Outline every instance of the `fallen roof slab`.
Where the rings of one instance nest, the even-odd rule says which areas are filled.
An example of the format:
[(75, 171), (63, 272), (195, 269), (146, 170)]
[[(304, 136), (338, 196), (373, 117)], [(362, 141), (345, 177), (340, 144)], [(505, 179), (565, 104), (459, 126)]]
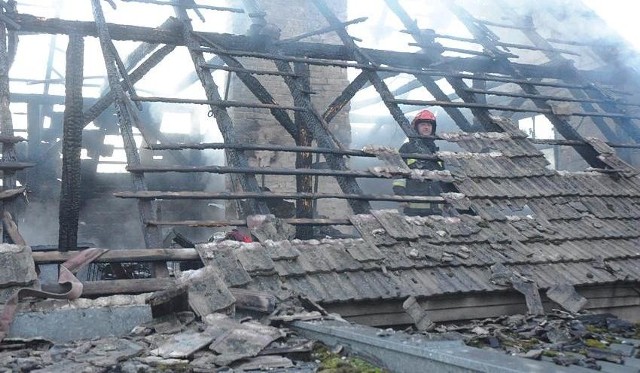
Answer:
[(18, 311), (9, 331), (8, 338), (30, 338), (39, 337), (56, 342), (62, 342), (111, 336), (123, 336), (131, 332), (133, 328), (152, 320), (151, 307), (145, 303), (146, 295), (131, 296), (127, 295), (118, 295), (94, 300), (84, 299), (79, 299), (72, 301), (44, 301), (23, 307)]
[(348, 346), (351, 352), (364, 357), (391, 371), (399, 373), (408, 373), (424, 371), (477, 372), (590, 372), (591, 370), (574, 366), (568, 367), (560, 367), (554, 364), (547, 362), (524, 359), (494, 352), (466, 346), (461, 341), (433, 340), (424, 339), (401, 332), (393, 332), (389, 333), (370, 327), (333, 321), (318, 321), (314, 322), (294, 322), (291, 327), (305, 337), (319, 340), (328, 345), (333, 346), (339, 345)]

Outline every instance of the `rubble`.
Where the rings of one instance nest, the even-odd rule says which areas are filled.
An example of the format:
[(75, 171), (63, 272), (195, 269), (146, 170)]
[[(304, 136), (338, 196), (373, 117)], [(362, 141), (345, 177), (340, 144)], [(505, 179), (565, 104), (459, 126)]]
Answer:
[[(537, 360), (553, 361), (557, 365), (566, 366), (575, 365), (592, 369), (610, 371), (602, 368), (603, 361), (620, 365), (625, 364), (627, 360), (632, 364), (640, 364), (640, 343), (636, 340), (640, 335), (640, 325), (626, 322), (610, 314), (576, 314), (555, 310), (544, 315), (517, 315), (471, 321), (467, 323), (438, 325), (433, 332), (442, 333), (457, 332), (467, 345), (486, 349), (502, 351), (511, 355)], [(620, 325), (610, 329), (608, 325)]]

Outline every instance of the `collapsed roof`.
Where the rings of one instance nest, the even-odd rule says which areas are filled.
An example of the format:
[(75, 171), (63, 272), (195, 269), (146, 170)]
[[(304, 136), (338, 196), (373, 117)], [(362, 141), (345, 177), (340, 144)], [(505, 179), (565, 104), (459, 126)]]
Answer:
[[(4, 209), (17, 217), (22, 211), (18, 197), (27, 185), (43, 201), (61, 187), (57, 247), (62, 250), (78, 248), (79, 215), (105, 223), (81, 198), (81, 190), (105, 195), (137, 200), (145, 247), (160, 248), (165, 227), (253, 226), (245, 217), (271, 213), (267, 200), (296, 200), (296, 216), (281, 220), (296, 227), (297, 238), (310, 239), (315, 226), (355, 227), (361, 239), (292, 242), (281, 231), (229, 253), (243, 264), (237, 267), (246, 280), (242, 285), (279, 293), (283, 286), (327, 305), (384, 300), (399, 302), (411, 296), (423, 301), (453, 294), (472, 296), (504, 290), (507, 283), (524, 293), (529, 312), (540, 312), (543, 300), (537, 291), (565, 284), (587, 289), (593, 309), (607, 308), (592, 301), (599, 288), (633, 288), (638, 282), (638, 224), (640, 200), (637, 170), (640, 133), (637, 97), (639, 90), (637, 71), (625, 62), (634, 55), (616, 36), (585, 33), (576, 41), (576, 24), (589, 31), (606, 27), (577, 1), (538, 2), (517, 9), (498, 1), (488, 4), (471, 1), (446, 2), (426, 11), (412, 1), (379, 1), (401, 21), (395, 31), (413, 44), (393, 50), (358, 45), (346, 27), (364, 20), (341, 20), (323, 0), (310, 2), (324, 27), (307, 35), (279, 35), (259, 2), (247, 1), (225, 8), (180, 1), (130, 0), (110, 3), (114, 9), (107, 11), (99, 0), (91, 1), (92, 20), (45, 19), (20, 10), (13, 1), (4, 5), (1, 21), (5, 24), (9, 43), (0, 49), (0, 69), (7, 71), (32, 34), (69, 35), (65, 65), (65, 98), (45, 92), (11, 92), (31, 80), (0, 75), (3, 155)], [(381, 137), (418, 138), (405, 114), (421, 107), (440, 107), (438, 120), (447, 131), (437, 135), (444, 151), (421, 155), (444, 160), (447, 171), (413, 174), (397, 166), (401, 156), (377, 147), (359, 150), (345, 148), (328, 125), (352, 101), (352, 123), (365, 120), (360, 114), (379, 104), (386, 111), (373, 120)], [(150, 103), (204, 105), (222, 140), (219, 144), (163, 132), (148, 110)], [(163, 219), (156, 209), (161, 202), (173, 201), (242, 200), (240, 219)], [(291, 145), (242, 143), (229, 108), (249, 108), (267, 112)], [(390, 195), (365, 191), (361, 185), (364, 179), (391, 179), (400, 177), (418, 177), (450, 183), (457, 192), (434, 197)], [(355, 77), (322, 108), (315, 107), (309, 66), (331, 66), (356, 71)], [(118, 178), (102, 191), (95, 171), (109, 148), (105, 136), (120, 132), (127, 169), (134, 180), (129, 191)], [(99, 97), (83, 97), (85, 42), (98, 37), (108, 86)], [(193, 14), (204, 19), (219, 11), (248, 15), (253, 25), (247, 35), (217, 33), (194, 28)], [(431, 217), (410, 218), (374, 206), (378, 204), (426, 200), (451, 204), (457, 212), (453, 218)], [(172, 9), (175, 14), (158, 28), (110, 23), (108, 18), (132, 4), (149, 9)], [(192, 70), (203, 88), (192, 98), (194, 78), (165, 73), (160, 79), (171, 88), (143, 94), (144, 77), (170, 55)], [(289, 152), (296, 154), (295, 168), (251, 167), (249, 151)], [(255, 97), (241, 101), (229, 99), (214, 72), (234, 73)], [(26, 103), (28, 146), (24, 149), (12, 125), (9, 101)], [(312, 200), (345, 199), (350, 209), (341, 216), (317, 217)], [(286, 175), (297, 182), (295, 191), (264, 190), (255, 175)], [(539, 138), (520, 131), (515, 123), (532, 117), (549, 125), (554, 138)], [(224, 148), (227, 163), (211, 165), (177, 151), (200, 151)], [(209, 191), (201, 174), (233, 175), (228, 192)], [(339, 193), (320, 193), (313, 188), (313, 178), (336, 178)], [(52, 154), (62, 153), (60, 184), (46, 162), (51, 159), (41, 145), (48, 144)], [(363, 169), (350, 168), (348, 157), (379, 157), (377, 165)], [(303, 38), (334, 31), (340, 44), (299, 41)], [(273, 92), (262, 76), (280, 80), (289, 90), (285, 99)], [(127, 58), (120, 57), (118, 41), (136, 41), (136, 47)], [(389, 323), (406, 323), (406, 311), (394, 304), (389, 313), (399, 315)], [(438, 30), (434, 14), (450, 20), (442, 29), (464, 30), (457, 35)], [(329, 169), (315, 168), (311, 154), (323, 154)], [(630, 304), (625, 299), (608, 306), (627, 312), (638, 303)], [(253, 69), (248, 60), (266, 60), (271, 67)], [(155, 263), (156, 276), (168, 275), (165, 263)], [(156, 162), (149, 152), (168, 152), (162, 162)], [(80, 180), (81, 164), (91, 164), (91, 172)], [(369, 317), (367, 307), (360, 307), (352, 315)], [(407, 78), (407, 83), (392, 88), (394, 77)], [(493, 273), (502, 273), (508, 280), (500, 286)], [(13, 242), (20, 242), (19, 233), (9, 229)], [(388, 29), (372, 34), (383, 41)], [(79, 162), (83, 148), (91, 160)], [(36, 173), (21, 172), (35, 163)], [(117, 120), (107, 110), (113, 103)], [(64, 113), (53, 108), (64, 103)], [(46, 81), (54, 66), (50, 61)], [(461, 313), (455, 319), (474, 315)]]

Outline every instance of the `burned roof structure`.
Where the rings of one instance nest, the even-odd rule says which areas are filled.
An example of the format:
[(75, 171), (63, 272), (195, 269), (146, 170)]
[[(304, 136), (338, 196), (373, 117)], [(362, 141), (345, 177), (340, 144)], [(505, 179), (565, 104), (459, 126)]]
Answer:
[[(84, 4), (92, 16), (78, 20), (38, 16), (38, 11), (62, 2), (2, 1), (0, 64), (0, 115), (5, 239), (18, 244), (34, 243), (27, 232), (41, 230), (42, 210), (48, 200), (59, 202), (54, 252), (34, 253), (37, 263), (62, 261), (85, 241), (99, 240), (99, 247), (128, 249), (100, 260), (119, 262), (143, 260), (153, 263), (153, 277), (169, 277), (166, 261), (199, 259), (218, 269), (228, 287), (270, 292), (282, 299), (299, 294), (347, 318), (374, 325), (420, 323), (419, 307), (434, 322), (518, 312), (541, 313), (557, 304), (573, 312), (582, 309), (607, 311), (638, 320), (640, 268), (640, 156), (639, 75), (629, 59), (637, 57), (631, 49), (578, 0), (544, 1), (514, 7), (510, 2), (444, 1), (377, 0), (385, 16), (367, 41), (350, 34), (350, 27), (367, 27), (372, 21), (353, 17), (342, 1), (310, 0), (288, 4), (291, 10), (315, 19), (307, 24), (317, 28), (294, 34), (275, 19), (296, 18), (268, 1), (243, 0), (212, 6), (184, 0), (90, 0)], [(11, 66), (35, 35), (68, 35), (63, 75), (50, 57), (44, 81), (12, 76)], [(210, 233), (213, 227), (246, 227), (259, 242), (222, 241), (195, 245), (197, 249), (160, 250), (169, 246), (167, 232), (187, 228)], [(407, 138), (420, 146), (408, 115), (425, 106), (438, 112), (439, 133), (434, 136), (442, 150), (403, 155), (393, 150)], [(431, 179), (447, 185), (447, 192), (437, 196), (390, 195), (390, 184), (396, 178)], [(418, 201), (451, 206), (451, 216), (406, 216), (394, 209), (401, 203)], [(111, 21), (132, 8), (140, 12), (172, 12), (164, 23), (148, 27)], [(129, 176), (97, 172), (114, 149), (107, 139), (118, 133)], [(88, 98), (88, 55), (104, 63), (104, 89)], [(210, 22), (223, 13), (250, 23), (240, 32), (212, 32)], [(407, 169), (401, 159), (410, 157), (444, 161), (445, 170), (418, 172)], [(13, 92), (32, 84), (54, 85), (54, 72), (64, 84), (65, 96), (48, 92)], [(380, 141), (357, 150), (350, 145), (364, 141), (347, 129), (356, 123)], [(178, 133), (162, 130), (172, 118), (157, 119), (155, 110), (186, 114), (172, 117), (188, 130)], [(17, 136), (12, 120), (17, 102), (24, 105), (25, 137)], [(155, 280), (117, 288), (135, 292), (158, 289), (164, 282)], [(260, 164), (260, 152), (294, 154), (280, 163)], [(206, 151), (224, 150), (224, 162), (210, 163)], [(228, 175), (226, 183), (212, 187), (208, 175)], [(229, 201), (225, 217), (206, 212)], [(327, 200), (345, 202), (341, 208), (322, 210)], [(122, 221), (135, 214), (136, 235)], [(155, 76), (152, 72), (172, 57), (174, 63)], [(209, 142), (208, 129), (215, 128), (219, 142)], [(234, 84), (250, 95), (233, 97)], [(163, 83), (158, 90), (149, 88), (149, 80)], [(322, 189), (325, 179), (334, 183), (334, 189)], [(345, 85), (336, 90), (332, 79), (341, 79)], [(136, 244), (145, 245), (148, 255), (134, 249)], [(32, 204), (22, 202), (25, 187)], [(345, 123), (332, 124), (341, 114)]]

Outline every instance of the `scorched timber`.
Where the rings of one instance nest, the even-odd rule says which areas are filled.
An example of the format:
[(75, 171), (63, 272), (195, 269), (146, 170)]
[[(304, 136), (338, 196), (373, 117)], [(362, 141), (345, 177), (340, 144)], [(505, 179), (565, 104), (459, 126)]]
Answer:
[[(20, 32), (29, 33), (54, 34), (65, 34), (76, 33), (86, 36), (97, 36), (96, 23), (90, 22), (35, 17), (31, 15), (19, 14), (14, 19), (21, 27)], [(185, 42), (177, 30), (162, 30), (154, 28), (115, 24), (109, 23), (108, 27), (112, 40), (127, 40), (161, 44), (184, 46)], [(295, 42), (281, 45), (280, 50), (283, 55), (316, 58), (323, 58), (331, 60), (354, 61), (354, 53), (344, 46), (315, 43)], [(489, 58), (468, 58), (444, 57), (439, 67), (448, 71), (455, 70), (473, 73), (509, 73)], [(377, 63), (386, 65), (411, 67), (420, 66), (429, 66), (431, 62), (422, 54), (360, 48)], [(239, 35), (211, 33), (200, 33), (224, 49), (249, 52), (251, 44), (247, 37)], [(532, 77), (536, 77), (562, 79), (567, 68), (563, 66), (541, 66), (515, 63), (511, 64), (525, 75)]]
[(222, 200), (233, 199), (294, 199), (298, 200), (305, 199), (340, 199), (382, 201), (411, 202), (443, 202), (445, 198), (434, 196), (416, 196), (382, 195), (352, 194), (320, 193), (271, 193), (267, 194), (263, 193), (238, 193), (192, 192), (171, 192), (149, 191), (141, 191), (137, 192), (115, 192), (114, 196), (121, 198), (156, 199), (218, 199)]

